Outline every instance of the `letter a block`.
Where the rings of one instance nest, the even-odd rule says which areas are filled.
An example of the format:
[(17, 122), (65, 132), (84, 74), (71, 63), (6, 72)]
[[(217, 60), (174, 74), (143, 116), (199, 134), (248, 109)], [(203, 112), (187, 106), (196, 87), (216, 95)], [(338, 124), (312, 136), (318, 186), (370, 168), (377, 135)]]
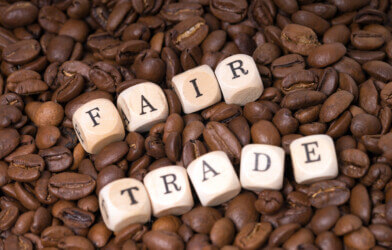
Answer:
[(144, 132), (149, 130), (154, 125), (165, 120), (168, 116), (169, 110), (165, 95), (162, 89), (156, 84), (149, 82), (141, 83), (128, 88), (119, 94), (117, 101), (117, 106), (124, 121), (124, 123), (128, 131)]
[(215, 74), (218, 80), (225, 102), (229, 104), (245, 105), (247, 103), (254, 101), (260, 97), (264, 89), (260, 75), (255, 62), (252, 57), (244, 54), (238, 54), (229, 57), (220, 62), (215, 69)]
[(306, 184), (322, 180), (335, 178), (338, 174), (338, 164), (334, 144), (332, 138), (327, 135), (313, 135), (300, 138), (293, 141), (290, 145), (290, 151), (294, 173), (294, 176), (297, 183), (302, 184)]
[(181, 215), (191, 210), (194, 204), (186, 169), (181, 166), (169, 166), (156, 169), (150, 172), (145, 176), (143, 181), (149, 195), (151, 202), (154, 217), (159, 217), (171, 214), (174, 215)]
[(205, 206), (215, 206), (223, 203), (235, 197), (241, 190), (241, 186), (233, 167), (227, 155), (222, 151), (215, 151), (205, 154), (192, 161), (188, 166), (187, 171), (196, 192), (202, 205)]
[(73, 125), (78, 138), (85, 151), (92, 154), (96, 154), (105, 146), (113, 142), (123, 140), (125, 133), (122, 120), (116, 108), (112, 102), (106, 99), (96, 99), (86, 103), (77, 109), (72, 118)]
[(282, 148), (270, 145), (260, 144), (250, 144), (245, 146), (242, 150), (241, 156), (240, 177), (241, 184), (243, 188), (255, 191), (260, 191), (265, 189), (276, 190), (281, 189), (283, 184), (284, 168), (285, 153)]
[(173, 77), (172, 82), (176, 93), (182, 105), (183, 111), (187, 114), (199, 111), (216, 103), (221, 100), (221, 94), (219, 86), (213, 71), (208, 65), (203, 65), (198, 67), (191, 69)]
[(123, 178), (112, 182), (103, 187), (99, 194), (99, 203), (100, 209), (104, 222), (109, 229), (116, 232), (133, 223), (145, 223), (150, 220), (151, 212), (151, 207), (149, 198), (146, 190), (143, 184), (138, 180), (131, 178)]

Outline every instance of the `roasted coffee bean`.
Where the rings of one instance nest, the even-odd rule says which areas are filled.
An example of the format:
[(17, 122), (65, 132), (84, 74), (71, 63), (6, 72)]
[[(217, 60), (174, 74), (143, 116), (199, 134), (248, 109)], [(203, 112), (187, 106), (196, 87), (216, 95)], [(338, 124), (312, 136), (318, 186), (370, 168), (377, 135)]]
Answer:
[(319, 44), (316, 33), (311, 29), (305, 26), (300, 25), (296, 24), (289, 24), (282, 30), (281, 37), (282, 43), (285, 48), (293, 53), (297, 53), (301, 55), (309, 55), (311, 51), (319, 46)]
[(95, 217), (92, 213), (82, 210), (78, 208), (70, 207), (66, 208), (64, 208), (60, 213), (60, 214), (59, 218), (63, 221), (66, 226), (73, 228), (87, 228), (91, 226), (95, 219)]
[(259, 223), (253, 222), (246, 224), (237, 235), (235, 239), (234, 245), (244, 249), (256, 249), (261, 247), (267, 240), (269, 236), (272, 231), (272, 227), (270, 223), (264, 222)]
[(200, 17), (191, 17), (174, 26), (172, 30), (170, 31), (171, 41), (178, 49), (182, 51), (187, 48), (191, 48), (200, 44), (208, 34), (208, 27), (204, 19)]
[(44, 169), (45, 165), (43, 158), (36, 154), (29, 154), (25, 155), (22, 155), (14, 157), (8, 169), (8, 176), (12, 179), (16, 181), (24, 182), (28, 182), (36, 180), (39, 178), (40, 174)]
[(164, 231), (150, 231), (143, 235), (143, 243), (150, 249), (184, 249), (184, 244), (182, 240), (176, 233)]
[(367, 155), (363, 152), (357, 149), (346, 149), (341, 152), (339, 156), (341, 163), (340, 168), (341, 166), (341, 171), (346, 175), (353, 178), (360, 178), (365, 175), (369, 167), (370, 161)]
[(46, 149), (42, 149), (39, 151), (39, 155), (44, 159), (47, 169), (52, 172), (58, 172), (63, 171), (71, 166), (72, 162), (72, 156), (71, 151), (67, 148), (63, 146), (57, 146), (50, 148)]
[(317, 182), (309, 186), (309, 191), (310, 201), (312, 205), (317, 208), (321, 208), (332, 205), (341, 205), (347, 202), (350, 196), (350, 192), (343, 182), (335, 180), (325, 181)]
[(195, 232), (204, 234), (208, 234), (216, 221), (220, 219), (222, 217), (220, 213), (216, 209), (209, 207), (197, 207), (195, 208), (194, 208), (190, 211), (182, 216), (182, 221), (194, 230)]
[(0, 226), (2, 231), (4, 231), (12, 227), (18, 218), (19, 211), (17, 207), (10, 206), (10, 207), (5, 208), (4, 207), (0, 213)]
[(59, 198), (69, 200), (76, 200), (84, 197), (91, 193), (94, 189), (96, 184), (95, 180), (91, 177), (87, 175), (74, 173), (70, 172), (62, 172), (64, 173), (57, 174), (51, 177), (48, 184), (49, 186), (49, 191), (54, 195)]

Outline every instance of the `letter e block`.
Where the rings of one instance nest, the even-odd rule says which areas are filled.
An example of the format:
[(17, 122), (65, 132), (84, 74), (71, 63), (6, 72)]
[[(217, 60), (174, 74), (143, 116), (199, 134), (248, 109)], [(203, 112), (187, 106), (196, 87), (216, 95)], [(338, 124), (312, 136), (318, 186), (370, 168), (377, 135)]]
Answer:
[(213, 71), (208, 65), (204, 65), (194, 68), (177, 75), (172, 78), (172, 82), (176, 93), (182, 105), (183, 111), (187, 114), (199, 111), (216, 103), (221, 100), (221, 94), (219, 86)]
[(226, 58), (218, 64), (215, 70), (215, 74), (218, 80), (218, 82), (222, 91), (225, 102), (229, 104), (245, 105), (247, 103), (255, 101), (260, 97), (264, 89), (260, 75), (255, 62), (252, 57), (244, 54), (238, 54)]
[(181, 215), (191, 210), (194, 204), (186, 169), (181, 166), (166, 166), (154, 170), (150, 172), (145, 176), (143, 181), (149, 195), (151, 202), (154, 217), (159, 217), (172, 214), (173, 215)]
[(116, 108), (112, 102), (106, 99), (96, 99), (86, 103), (77, 109), (72, 118), (73, 125), (78, 138), (85, 151), (92, 154), (96, 154), (105, 146), (113, 142), (123, 140), (125, 133), (122, 120)]
[(255, 191), (260, 191), (265, 189), (274, 190), (280, 190), (283, 184), (285, 152), (282, 148), (276, 146), (261, 144), (250, 144), (245, 146), (242, 150), (241, 156), (240, 177), (241, 184), (243, 188)]
[(338, 166), (334, 143), (331, 137), (327, 135), (313, 135), (300, 138), (293, 141), (290, 145), (290, 151), (294, 173), (294, 176), (297, 183), (302, 184), (306, 184), (322, 180), (331, 179), (335, 178), (338, 174)]
[(209, 153), (208, 153), (201, 156), (192, 161), (188, 166), (187, 171), (196, 192), (202, 205), (205, 206), (215, 206), (223, 203), (235, 197), (241, 190), (241, 186), (233, 167), (227, 155), (222, 151), (214, 151)]
[(143, 184), (138, 180), (131, 178), (122, 178), (108, 184), (102, 188), (99, 194), (99, 203), (100, 209), (104, 222), (109, 229), (116, 232), (133, 223), (145, 223), (149, 221), (151, 216), (151, 207), (149, 198), (146, 190)]
[(117, 99), (117, 106), (124, 121), (124, 123), (128, 131), (144, 132), (149, 130), (154, 125), (165, 120), (169, 114), (169, 110), (166, 97), (161, 87), (156, 84), (149, 82), (145, 82), (132, 86), (121, 92)]

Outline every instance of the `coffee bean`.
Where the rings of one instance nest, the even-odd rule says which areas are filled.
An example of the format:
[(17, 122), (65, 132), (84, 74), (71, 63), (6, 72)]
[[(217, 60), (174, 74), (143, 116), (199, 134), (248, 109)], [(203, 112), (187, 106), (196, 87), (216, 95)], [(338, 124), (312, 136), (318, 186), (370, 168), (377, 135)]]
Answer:
[(151, 231), (144, 234), (143, 239), (144, 244), (150, 249), (184, 249), (184, 244), (182, 240), (176, 233), (163, 231)]
[(246, 224), (242, 229), (236, 236), (234, 244), (239, 247), (242, 248), (256, 249), (263, 245), (267, 240), (272, 230), (272, 226), (268, 223), (264, 222), (259, 223), (253, 222)]
[(11, 179), (22, 182), (27, 182), (37, 180), (39, 177), (41, 172), (44, 170), (45, 164), (44, 160), (40, 156), (36, 154), (28, 154), (14, 157), (8, 169), (8, 175)]
[(64, 173), (57, 174), (51, 177), (48, 184), (49, 186), (49, 191), (54, 195), (59, 198), (69, 200), (76, 200), (84, 197), (91, 193), (94, 190), (96, 182), (91, 177), (87, 175), (74, 173), (70, 172), (62, 172)]
[(317, 208), (321, 208), (332, 205), (339, 205), (343, 204), (348, 201), (350, 195), (350, 191), (346, 187), (344, 183), (340, 181), (334, 180), (326, 181), (317, 182), (311, 185), (309, 189), (309, 193), (310, 199), (312, 206)]
[(181, 22), (174, 26), (171, 32), (171, 41), (178, 49), (182, 51), (186, 48), (190, 48), (199, 45), (204, 39), (208, 33), (208, 27), (206, 24), (204, 19), (200, 17), (191, 17)]
[(71, 151), (67, 148), (63, 146), (56, 146), (51, 148), (45, 149), (40, 149), (39, 154), (44, 160), (48, 170), (52, 172), (58, 172), (63, 171), (71, 166), (72, 162), (72, 158)]
[(9, 206), (11, 207), (4, 208), (0, 213), (1, 230), (5, 231), (6, 230), (13, 226), (16, 221), (18, 218), (19, 211), (17, 207), (15, 207)]
[(297, 53), (301, 55), (309, 55), (311, 51), (319, 46), (319, 43), (316, 35), (313, 30), (307, 27), (301, 25), (295, 24), (289, 24), (282, 30), (281, 37), (282, 43), (285, 48), (293, 53)]

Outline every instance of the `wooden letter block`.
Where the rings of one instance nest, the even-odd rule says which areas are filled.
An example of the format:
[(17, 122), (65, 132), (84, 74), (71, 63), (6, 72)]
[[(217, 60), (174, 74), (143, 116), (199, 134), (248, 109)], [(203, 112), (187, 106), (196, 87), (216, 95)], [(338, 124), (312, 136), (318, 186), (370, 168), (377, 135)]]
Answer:
[(203, 155), (192, 161), (188, 166), (187, 171), (196, 192), (202, 205), (205, 206), (215, 206), (223, 203), (235, 197), (241, 190), (241, 186), (233, 167), (227, 155), (222, 151), (214, 151)]
[(73, 125), (78, 138), (85, 151), (92, 154), (96, 154), (105, 146), (113, 142), (123, 140), (125, 133), (122, 121), (117, 109), (112, 102), (106, 99), (96, 99), (86, 103), (76, 110), (72, 118)]
[(149, 221), (151, 216), (151, 207), (149, 198), (146, 190), (143, 184), (138, 180), (131, 178), (123, 178), (112, 182), (103, 187), (99, 194), (99, 203), (100, 209), (104, 222), (109, 229), (116, 232), (133, 223), (145, 223)]
[(290, 145), (290, 151), (294, 173), (294, 176), (297, 183), (302, 184), (307, 184), (321, 180), (332, 179), (338, 175), (338, 169), (337, 158), (333, 141), (331, 137), (327, 135), (313, 135), (300, 138), (293, 141)]
[(159, 217), (167, 215), (181, 215), (191, 210), (194, 204), (186, 169), (181, 166), (168, 166), (156, 169), (150, 172), (145, 176), (143, 181), (149, 195), (151, 202), (154, 217)]
[(215, 69), (215, 73), (222, 91), (225, 102), (231, 104), (245, 105), (247, 103), (257, 100), (261, 95), (264, 89), (260, 75), (255, 62), (252, 57), (244, 54), (238, 54), (229, 57), (220, 62)]
[(156, 84), (149, 82), (145, 82), (132, 86), (120, 93), (117, 100), (117, 106), (124, 121), (124, 123), (128, 131), (144, 132), (149, 130), (154, 125), (165, 120), (168, 116), (169, 110), (165, 95), (161, 87)]
[(198, 67), (191, 69), (173, 77), (172, 81), (176, 94), (177, 94), (182, 105), (183, 111), (187, 114), (199, 111), (216, 103), (221, 100), (221, 94), (219, 86), (213, 71), (208, 65), (203, 65)]
[(265, 189), (276, 190), (281, 189), (283, 184), (284, 168), (285, 153), (282, 148), (275, 146), (263, 144), (250, 144), (245, 146), (242, 150), (241, 156), (240, 177), (241, 184), (243, 188), (255, 191), (260, 191)]

